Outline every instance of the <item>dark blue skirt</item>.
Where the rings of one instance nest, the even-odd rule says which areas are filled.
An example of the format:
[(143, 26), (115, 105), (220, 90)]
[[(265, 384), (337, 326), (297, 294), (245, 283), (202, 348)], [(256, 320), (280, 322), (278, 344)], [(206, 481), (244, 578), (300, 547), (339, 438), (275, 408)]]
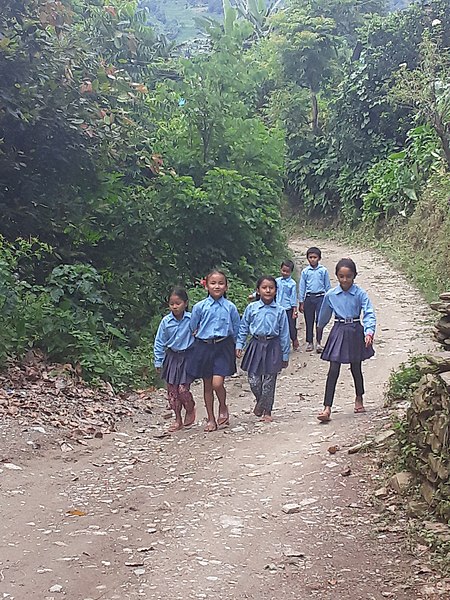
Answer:
[(225, 339), (217, 343), (207, 343), (196, 338), (192, 350), (189, 355), (187, 370), (192, 379), (204, 378), (208, 379), (215, 375), (226, 377), (236, 373), (235, 341), (231, 335)]
[(321, 358), (327, 361), (347, 364), (360, 362), (366, 360), (374, 355), (374, 351), (372, 346), (365, 348), (364, 333), (363, 325), (359, 322), (347, 323), (335, 322), (335, 323), (330, 333), (321, 356)]
[(161, 378), (165, 380), (169, 384), (176, 385), (192, 383), (193, 378), (188, 375), (187, 368), (188, 359), (192, 349), (192, 346), (183, 352), (175, 352), (169, 349), (166, 350), (165, 357), (161, 372)]
[(279, 373), (282, 369), (282, 351), (279, 337), (275, 337), (269, 340), (259, 340), (255, 338), (251, 338), (242, 361), (241, 368), (251, 374), (259, 375)]

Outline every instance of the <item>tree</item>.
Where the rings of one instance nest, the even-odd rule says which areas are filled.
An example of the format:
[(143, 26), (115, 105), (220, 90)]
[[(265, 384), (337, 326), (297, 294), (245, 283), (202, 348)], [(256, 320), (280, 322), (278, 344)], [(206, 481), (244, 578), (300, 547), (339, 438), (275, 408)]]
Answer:
[[(392, 99), (408, 106), (422, 119), (433, 127), (440, 140), (448, 169), (450, 169), (450, 52), (448, 48), (442, 48), (437, 39), (433, 39), (430, 32), (425, 32), (420, 48), (421, 61), (416, 69), (408, 70), (407, 64), (403, 64), (395, 74), (395, 86), (392, 92)], [(434, 24), (434, 28), (439, 28), (440, 23), (437, 19)]]

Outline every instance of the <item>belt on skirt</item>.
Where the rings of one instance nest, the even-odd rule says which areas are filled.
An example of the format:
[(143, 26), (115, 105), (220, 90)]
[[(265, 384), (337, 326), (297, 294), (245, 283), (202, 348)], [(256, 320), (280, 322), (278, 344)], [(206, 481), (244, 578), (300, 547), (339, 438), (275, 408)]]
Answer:
[(227, 339), (231, 336), (227, 336), (223, 337), (218, 337), (206, 339), (198, 338), (197, 339), (202, 342), (208, 344), (217, 344)]
[(183, 350), (175, 350), (171, 348), (167, 348), (167, 350), (173, 353), (180, 354), (184, 353), (189, 349), (192, 347), (190, 345), (189, 347)]
[(335, 318), (335, 322), (344, 323), (348, 324), (353, 323), (360, 322), (360, 318), (358, 317), (350, 317), (348, 318)]
[(271, 336), (257, 335), (253, 335), (252, 337), (255, 339), (259, 341), (267, 341), (276, 338), (280, 336), (273, 335)]
[(318, 293), (306, 293), (306, 297), (320, 297), (325, 295), (325, 292), (322, 292)]

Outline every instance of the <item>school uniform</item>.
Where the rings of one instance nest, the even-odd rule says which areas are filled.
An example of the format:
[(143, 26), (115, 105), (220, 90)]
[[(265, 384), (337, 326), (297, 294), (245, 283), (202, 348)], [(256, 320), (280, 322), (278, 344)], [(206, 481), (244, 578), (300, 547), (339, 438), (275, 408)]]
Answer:
[(271, 412), (274, 401), (275, 388), (277, 375), (281, 371), (283, 361), (289, 361), (290, 345), (290, 339), (287, 312), (275, 302), (266, 305), (261, 299), (246, 307), (240, 326), (235, 349), (243, 349), (247, 341), (247, 337), (251, 336), (241, 365), (242, 369), (248, 372), (249, 383), (257, 403), (262, 410)]
[(372, 304), (365, 290), (354, 284), (345, 292), (339, 285), (325, 294), (319, 316), (318, 327), (322, 329), (329, 322), (334, 312), (334, 324), (326, 343), (321, 358), (331, 363), (325, 393), (325, 406), (332, 406), (336, 384), (341, 364), (350, 364), (357, 395), (361, 397), (364, 393), (364, 384), (362, 375), (361, 362), (375, 355), (372, 345), (365, 347), (365, 336), (369, 334), (374, 335), (376, 326), (376, 318)]
[[(331, 287), (330, 278), (327, 269), (323, 266), (319, 264), (315, 269), (310, 265), (303, 269), (301, 274), (299, 286), (299, 302), (304, 304), (303, 310), (306, 328), (306, 343), (313, 344), (313, 331), (315, 322), (317, 327), (317, 322), (320, 310), (325, 294)], [(316, 329), (317, 342), (320, 343), (321, 339), (321, 332)]]
[(195, 335), (194, 346), (188, 362), (188, 372), (193, 379), (202, 378), (209, 378), (214, 375), (229, 376), (236, 372), (235, 345), (240, 323), (240, 317), (235, 305), (223, 297), (216, 300), (209, 296), (193, 306), (190, 324), (191, 330)]
[(277, 288), (276, 299), (276, 303), (285, 310), (288, 318), (288, 322), (290, 338), (293, 341), (297, 340), (297, 336), (296, 319), (293, 318), (293, 311), (298, 305), (297, 282), (290, 276), (286, 278), (280, 276), (276, 278)]
[(171, 313), (165, 316), (160, 323), (154, 342), (154, 363), (156, 368), (162, 368), (160, 377), (166, 381), (167, 387), (169, 404), (174, 411), (179, 411), (183, 406), (189, 413), (195, 405), (189, 388), (193, 380), (187, 373), (187, 364), (189, 355), (193, 347), (194, 341), (190, 326), (191, 313), (185, 312), (180, 321)]

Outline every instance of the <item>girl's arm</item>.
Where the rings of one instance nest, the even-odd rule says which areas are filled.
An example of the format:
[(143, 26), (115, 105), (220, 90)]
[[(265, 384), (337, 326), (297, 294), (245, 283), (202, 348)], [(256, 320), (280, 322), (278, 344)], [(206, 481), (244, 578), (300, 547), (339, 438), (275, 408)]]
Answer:
[(236, 354), (238, 358), (240, 358), (248, 336), (251, 317), (252, 304), (245, 309), (239, 328), (236, 343)]
[(241, 321), (239, 313), (235, 305), (233, 304), (232, 303), (231, 314), (231, 318), (233, 333), (233, 337), (235, 342), (236, 342), (238, 335)]
[(317, 325), (318, 329), (323, 329), (330, 319), (333, 313), (333, 309), (330, 302), (328, 292), (325, 296), (320, 309)]
[(164, 320), (162, 320), (159, 325), (155, 339), (154, 344), (154, 365), (156, 368), (160, 368), (164, 362), (165, 354), (165, 349), (167, 341), (167, 332)]
[(281, 310), (279, 316), (279, 330), (280, 340), (282, 352), (282, 358), (283, 362), (288, 362), (289, 358), (290, 350), (290, 340), (288, 319), (285, 310)]
[(374, 336), (376, 325), (376, 319), (374, 309), (372, 304), (367, 294), (364, 290), (360, 290), (361, 292), (361, 308), (363, 312), (363, 319), (364, 335)]
[(190, 326), (191, 332), (192, 332), (194, 336), (198, 329), (199, 323), (200, 325), (201, 311), (201, 305), (200, 307), (198, 303), (193, 306), (193, 308), (191, 313)]

